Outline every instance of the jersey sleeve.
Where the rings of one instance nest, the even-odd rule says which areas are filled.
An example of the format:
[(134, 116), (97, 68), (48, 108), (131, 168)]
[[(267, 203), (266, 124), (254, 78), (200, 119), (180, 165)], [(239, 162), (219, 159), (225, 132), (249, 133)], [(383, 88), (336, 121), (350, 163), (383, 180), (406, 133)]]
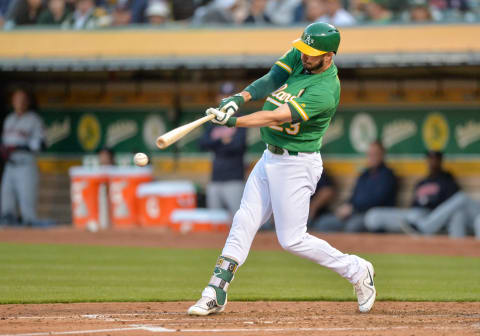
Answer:
[(292, 99), (288, 103), (289, 107), (292, 113), (292, 118), (294, 122), (303, 122), (307, 121), (311, 118), (317, 116), (330, 117), (334, 113), (336, 106), (333, 96), (327, 92), (307, 92), (310, 90), (306, 90), (302, 96)]
[(292, 74), (294, 69), (298, 63), (300, 59), (300, 54), (297, 49), (293, 48), (292, 48), (276, 61), (275, 64), (284, 70), (290, 75)]

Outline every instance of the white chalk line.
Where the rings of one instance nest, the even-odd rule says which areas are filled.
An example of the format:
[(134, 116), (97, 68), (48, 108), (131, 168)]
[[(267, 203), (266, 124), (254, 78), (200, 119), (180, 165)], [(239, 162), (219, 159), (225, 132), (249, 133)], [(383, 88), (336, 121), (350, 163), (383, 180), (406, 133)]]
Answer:
[[(116, 332), (139, 330), (161, 333), (181, 332), (186, 333), (211, 332), (211, 333), (224, 332), (236, 332), (240, 333), (245, 332), (288, 332), (311, 331), (322, 331), (326, 332), (339, 331), (376, 331), (398, 329), (412, 329), (416, 330), (421, 329), (444, 330), (464, 330), (467, 328), (457, 327), (438, 327), (432, 326), (420, 327), (404, 326), (382, 327), (366, 327), (362, 328), (342, 327), (330, 328), (326, 327), (310, 328), (234, 328), (212, 329), (169, 329), (162, 326), (148, 325), (131, 325), (128, 327), (101, 329), (82, 330), (74, 331), (58, 331), (16, 334), (2, 334), (1, 336), (37, 336), (60, 335), (85, 334), (93, 333)], [(477, 325), (473, 325), (474, 328)]]
[(110, 332), (122, 331), (141, 330), (140, 328), (136, 327), (123, 327), (125, 328), (121, 328), (99, 329), (90, 330), (70, 331), (64, 331), (54, 332), (56, 331), (46, 332), (29, 333), (21, 334), (4, 334), (0, 335), (1, 336), (39, 336), (58, 335), (81, 334), (95, 333)]
[[(261, 332), (274, 332), (317, 331), (373, 331), (397, 329), (412, 329), (416, 330), (420, 329), (443, 330), (464, 330), (469, 328), (463, 327), (452, 327), (430, 326), (417, 327), (408, 325), (404, 326), (369, 327), (359, 327), (355, 328), (351, 327), (324, 327), (302, 328), (232, 328), (200, 329), (168, 329), (160, 326), (150, 325), (130, 325), (140, 327), (144, 330), (160, 332), (232, 332), (250, 332), (254, 331)], [(158, 330), (158, 328), (163, 329), (165, 330)]]

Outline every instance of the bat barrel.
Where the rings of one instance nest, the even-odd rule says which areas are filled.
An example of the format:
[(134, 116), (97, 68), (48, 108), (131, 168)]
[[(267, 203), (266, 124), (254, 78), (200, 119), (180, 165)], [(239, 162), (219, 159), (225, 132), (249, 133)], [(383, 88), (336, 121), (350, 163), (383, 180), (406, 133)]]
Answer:
[(156, 144), (158, 148), (163, 149), (169, 146), (168, 145), (167, 141), (161, 137), (160, 137), (156, 140)]
[(156, 142), (157, 148), (164, 149), (172, 144), (190, 132), (194, 129), (207, 122), (215, 118), (215, 115), (209, 115), (174, 129), (157, 138)]

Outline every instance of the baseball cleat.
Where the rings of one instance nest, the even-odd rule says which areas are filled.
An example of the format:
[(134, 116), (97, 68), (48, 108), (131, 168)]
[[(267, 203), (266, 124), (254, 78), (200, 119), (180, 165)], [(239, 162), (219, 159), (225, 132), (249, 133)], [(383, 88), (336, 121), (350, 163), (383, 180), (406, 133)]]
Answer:
[(354, 289), (357, 296), (359, 308), (359, 312), (365, 313), (370, 311), (375, 301), (376, 295), (376, 290), (374, 284), (373, 278), (375, 274), (373, 266), (370, 262), (366, 262), (366, 269), (364, 274), (358, 282), (354, 285)]
[(223, 312), (225, 308), (227, 301), (225, 301), (225, 304), (221, 306), (217, 303), (215, 290), (211, 287), (207, 286), (202, 293), (202, 297), (192, 306), (188, 310), (188, 315), (206, 316), (207, 315)]

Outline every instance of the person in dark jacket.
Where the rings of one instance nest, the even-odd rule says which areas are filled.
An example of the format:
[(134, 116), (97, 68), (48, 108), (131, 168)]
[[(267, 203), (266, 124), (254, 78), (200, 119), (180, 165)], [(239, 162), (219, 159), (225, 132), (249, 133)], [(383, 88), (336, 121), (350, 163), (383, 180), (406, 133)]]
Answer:
[(36, 24), (39, 16), (42, 11), (45, 7), (43, 0), (14, 0), (10, 5), (7, 12), (6, 17), (5, 29), (10, 29), (16, 26), (23, 25), (32, 25)]
[(335, 214), (324, 218), (315, 224), (315, 229), (324, 232), (332, 231), (361, 232), (365, 231), (364, 220), (365, 213), (371, 208), (381, 206), (394, 206), (396, 201), (397, 187), (397, 180), (392, 170), (386, 166), (384, 160), (385, 150), (380, 142), (376, 141), (370, 144), (367, 154), (367, 167), (357, 179), (352, 195), (349, 200), (338, 207)]
[(5, 23), (5, 18), (9, 8), (12, 1), (13, 0), (4, 0), (0, 1), (0, 28), (3, 27), (4, 21)]
[[(200, 149), (212, 151), (214, 153), (213, 168), (211, 178), (211, 182), (207, 185), (206, 192), (207, 208), (223, 208), (229, 211), (233, 215), (239, 208), (244, 186), (244, 155), (247, 148), (246, 143), (246, 128), (230, 128), (223, 126), (209, 125), (204, 134), (199, 141)], [(235, 90), (234, 85), (229, 82), (222, 84), (220, 92), (219, 100), (232, 94)]]
[(243, 23), (260, 24), (270, 24), (271, 22), (269, 16), (265, 13), (266, 7), (268, 1), (266, 0), (251, 0), (250, 5), (249, 12)]
[(460, 189), (453, 176), (442, 168), (443, 154), (437, 151), (429, 151), (427, 154), (427, 161), (429, 172), (427, 176), (417, 183), (415, 188), (411, 207), (407, 209), (389, 208), (373, 208), (366, 214), (365, 223), (368, 230), (374, 232), (384, 231), (391, 232), (410, 232), (417, 231), (427, 233), (433, 233), (437, 232), (449, 222), (454, 212), (453, 204), (455, 199), (452, 196), (456, 194)]
[(61, 25), (66, 19), (70, 13), (70, 12), (66, 5), (65, 0), (48, 0), (48, 8), (44, 9), (40, 14), (38, 18), (37, 23), (41, 25)]

